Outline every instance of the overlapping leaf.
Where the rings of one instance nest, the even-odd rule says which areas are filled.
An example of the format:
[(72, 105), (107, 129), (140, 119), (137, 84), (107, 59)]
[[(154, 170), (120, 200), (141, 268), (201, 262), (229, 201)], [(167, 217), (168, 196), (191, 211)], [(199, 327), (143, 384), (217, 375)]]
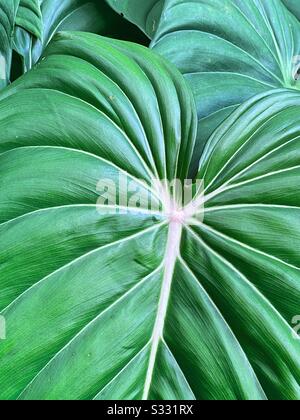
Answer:
[[(188, 80), (196, 98), (199, 121), (199, 131), (193, 166), (193, 174), (197, 167), (201, 153), (209, 136), (217, 126), (241, 104), (253, 96), (271, 89), (283, 87), (299, 89), (297, 72), (300, 64), (300, 24), (294, 16), (287, 11), (281, 0), (183, 0), (164, 0), (162, 16), (154, 18), (160, 22), (153, 38), (152, 47), (176, 65)], [(139, 15), (130, 0), (124, 5), (116, 0), (115, 5), (116, 10), (128, 10), (129, 19), (137, 23)], [(153, 8), (153, 0), (144, 1), (144, 10)], [(142, 21), (147, 22), (152, 17), (146, 15)]]
[[(7, 340), (0, 342), (0, 397), (4, 399), (240, 399), (300, 399), (300, 342), (293, 337), (291, 320), (298, 310), (300, 286), (300, 225), (299, 181), (300, 93), (284, 90), (259, 96), (236, 111), (212, 137), (203, 155), (199, 177), (205, 180), (205, 195), (197, 197), (200, 212), (204, 201), (206, 210), (203, 224), (185, 209), (182, 220), (167, 211), (167, 194), (160, 195), (151, 182), (154, 178), (185, 179), (189, 170), (196, 131), (196, 112), (192, 96), (179, 73), (157, 55), (141, 47), (86, 34), (69, 33), (57, 36), (38, 66), (3, 92), (0, 98), (0, 204), (0, 267), (1, 289), (0, 310), (7, 322)], [(112, 215), (105, 205), (96, 207), (98, 181), (103, 178), (118, 182), (128, 177), (133, 191), (145, 190), (155, 203), (161, 202), (164, 211), (150, 214), (145, 206)], [(124, 210), (118, 200), (110, 209)]]
[(107, 3), (125, 18), (138, 26), (151, 38), (155, 33), (157, 29), (159, 23), (159, 19), (163, 9), (164, 4), (164, 0), (148, 0), (144, 1), (136, 0), (107, 0)]
[(64, 30), (79, 30), (104, 34), (112, 30), (111, 26), (116, 23), (116, 18), (113, 13), (104, 2), (99, 2), (95, 0), (33, 0), (21, 0), (16, 22), (17, 26), (15, 34), (14, 45), (17, 52), (23, 57), (24, 65), (24, 70), (27, 71), (38, 61), (45, 48), (56, 32)]
[(168, 0), (153, 43), (155, 49), (176, 64), (189, 81), (196, 98), (200, 123), (199, 127), (198, 150), (195, 157), (196, 161), (208, 136), (237, 106), (256, 94), (278, 87), (298, 88), (299, 82), (295, 81), (300, 52), (300, 24), (286, 9), (280, 0), (246, 1), (237, 0), (189, 1)]
[[(108, 215), (106, 207), (96, 209), (98, 180), (107, 178), (116, 181), (127, 173), (133, 190), (146, 188), (141, 181), (150, 184), (152, 177), (185, 177), (193, 147), (195, 120), (193, 100), (180, 75), (149, 50), (87, 35), (70, 34), (58, 36), (42, 62), (33, 70), (2, 93), (0, 118), (1, 135), (1, 246), (7, 243), (1, 250), (1, 308), (7, 320), (8, 339), (0, 344), (0, 398), (16, 398), (22, 393), (23, 398), (92, 398), (145, 347), (144, 365), (149, 354), (151, 336), (156, 315), (162, 277), (167, 229), (165, 218), (160, 215), (136, 214), (136, 209), (124, 215)], [(52, 384), (49, 369), (58, 362), (67, 367), (69, 362), (74, 363), (67, 376), (55, 377)], [(73, 346), (80, 343), (83, 349), (73, 351), (68, 363), (61, 361)], [(45, 374), (46, 382), (38, 390), (34, 387)], [(142, 393), (142, 381), (132, 393)], [(80, 371), (83, 376), (79, 382), (73, 379)], [(129, 393), (134, 382), (125, 390)], [(168, 390), (161, 390), (166, 398)]]
[(300, 4), (298, 0), (283, 0), (283, 2), (290, 11), (295, 14), (295, 15), (299, 20), (300, 18)]
[(43, 26), (41, 10), (41, 0), (20, 0), (19, 7), (17, 12), (15, 24), (20, 27), (24, 29), (30, 34), (41, 40), (43, 31)]
[(90, 32), (129, 40), (133, 37), (136, 41), (144, 43), (146, 38), (135, 26), (130, 24), (115, 13), (104, 1), (91, 0), (1, 0), (0, 5), (0, 89), (4, 87), (30, 69), (40, 58), (44, 50), (56, 32), (66, 30), (74, 30)]
[(12, 41), (13, 33), (17, 11), (18, 10), (19, 0), (0, 0), (0, 89), (6, 86), (9, 82), (10, 70), (11, 66), (12, 54)]

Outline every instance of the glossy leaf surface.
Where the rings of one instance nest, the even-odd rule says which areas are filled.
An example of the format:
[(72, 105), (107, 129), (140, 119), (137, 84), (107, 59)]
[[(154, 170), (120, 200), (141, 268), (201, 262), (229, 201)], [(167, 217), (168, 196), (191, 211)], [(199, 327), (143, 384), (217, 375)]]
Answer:
[[(0, 97), (0, 216), (0, 268), (1, 288), (0, 311), (7, 321), (7, 339), (0, 342), (0, 399), (300, 399), (300, 342), (294, 338), (291, 322), (298, 309), (300, 287), (299, 184), (300, 93), (281, 90), (259, 96), (239, 109), (214, 134), (203, 153), (199, 177), (205, 181), (205, 195), (195, 196), (196, 208), (170, 208), (170, 192), (163, 194), (152, 181), (156, 179), (185, 179), (189, 170), (196, 133), (196, 111), (192, 95), (180, 74), (163, 59), (143, 47), (86, 34), (67, 33), (56, 35), (40, 64), (3, 92)], [(115, 204), (97, 206), (100, 179), (115, 181), (118, 190), (120, 179), (131, 182), (130, 211), (111, 213), (107, 210), (124, 210), (120, 198)], [(153, 213), (143, 204), (133, 202), (137, 190), (146, 192), (162, 209)], [(196, 217), (203, 211), (205, 205), (204, 221)]]
[[(269, 90), (284, 87), (299, 90), (298, 72), (300, 65), (300, 23), (286, 8), (280, 0), (166, 0), (163, 3), (163, 14), (158, 13), (154, 19), (160, 22), (153, 36), (152, 48), (175, 64), (180, 71), (184, 74), (192, 89), (196, 100), (199, 122), (197, 143), (192, 170), (193, 175), (197, 170), (199, 159), (208, 138), (224, 119), (249, 98)], [(134, 1), (120, 2), (115, 0), (116, 11), (126, 9), (128, 18), (136, 23), (141, 15), (134, 6)], [(144, 11), (153, 8), (153, 0), (145, 0)], [(152, 19), (148, 13), (143, 19), (145, 31), (147, 26), (145, 22)]]

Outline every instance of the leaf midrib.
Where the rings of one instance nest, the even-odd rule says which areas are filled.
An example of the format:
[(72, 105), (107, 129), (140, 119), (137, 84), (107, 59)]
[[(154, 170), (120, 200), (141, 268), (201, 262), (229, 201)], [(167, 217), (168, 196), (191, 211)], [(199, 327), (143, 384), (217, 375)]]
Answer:
[(172, 283), (176, 262), (180, 253), (180, 247), (183, 225), (172, 221), (169, 226), (168, 238), (165, 255), (164, 264), (164, 273), (161, 290), (158, 308), (151, 341), (151, 350), (142, 399), (146, 401), (149, 397), (150, 390), (154, 372), (159, 344), (163, 338), (163, 334), (171, 290)]

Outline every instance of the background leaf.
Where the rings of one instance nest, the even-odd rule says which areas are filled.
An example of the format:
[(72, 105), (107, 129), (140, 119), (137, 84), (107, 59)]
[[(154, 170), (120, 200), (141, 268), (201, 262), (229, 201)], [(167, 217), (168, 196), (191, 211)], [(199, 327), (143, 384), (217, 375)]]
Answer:
[[(24, 65), (24, 71), (28, 71), (39, 59), (44, 50), (56, 32), (64, 30), (79, 30), (104, 34), (112, 30), (117, 21), (116, 17), (112, 11), (107, 7), (105, 3), (92, 0), (68, 0), (64, 1), (56, 0), (41, 0), (40, 5), (40, 26), (38, 32), (34, 33), (28, 20), (25, 24), (20, 24), (20, 16), (17, 21), (18, 25), (15, 32), (14, 46), (17, 52), (23, 57)], [(24, 13), (22, 8), (19, 14)], [(30, 10), (26, 9), (28, 14)], [(37, 15), (37, 9), (35, 14)]]
[(23, 73), (29, 70), (40, 58), (43, 52), (55, 34), (60, 31), (69, 30), (76, 30), (97, 33), (108, 36), (129, 40), (133, 39), (141, 44), (145, 43), (146, 38), (138, 29), (116, 14), (104, 1), (91, 0), (47, 0), (22, 0), (20, 5), (16, 22), (14, 37), (14, 48), (23, 61), (19, 63), (17, 55), (14, 58), (14, 64), (12, 76), (13, 81)]
[(295, 79), (300, 51), (300, 23), (285, 9), (280, 0), (247, 1), (231, 0), (198, 1), (190, 3), (186, 1), (168, 0), (157, 32), (152, 45), (154, 49), (172, 61), (186, 76), (194, 92), (198, 109), (199, 121), (198, 148), (195, 155), (195, 163), (209, 135), (237, 106), (252, 96), (276, 87), (299, 88), (299, 84)]
[(11, 63), (12, 57), (12, 39), (15, 20), (16, 15), (19, 3), (19, 0), (0, 0), (0, 89), (4, 87), (9, 83)]
[(300, 18), (300, 5), (298, 0), (283, 0), (283, 2), (290, 11), (295, 14), (295, 15), (299, 20)]
[[(175, 64), (185, 76), (193, 90), (196, 99), (199, 121), (199, 130), (192, 171), (193, 176), (197, 170), (199, 158), (207, 140), (216, 127), (241, 104), (251, 97), (268, 90), (282, 87), (299, 89), (297, 71), (300, 65), (300, 24), (286, 9), (280, 0), (245, 1), (239, 0), (197, 0), (193, 1), (183, 0), (165, 0), (162, 14), (152, 42), (152, 48)], [(139, 24), (143, 22), (146, 33), (147, 11), (153, 7), (153, 0), (145, 1), (143, 10), (146, 15), (141, 20), (132, 0), (125, 3), (115, 0), (114, 5), (117, 10), (123, 10), (130, 20)]]
[(29, 33), (39, 39), (42, 39), (43, 31), (43, 26), (41, 10), (40, 6), (41, 0), (20, 0), (20, 1), (15, 23), (18, 26), (23, 28)]
[(108, 4), (124, 17), (130, 21), (135, 24), (140, 28), (151, 38), (156, 32), (159, 21), (160, 16), (162, 12), (164, 4), (164, 0), (148, 0), (144, 1), (136, 0), (106, 0)]

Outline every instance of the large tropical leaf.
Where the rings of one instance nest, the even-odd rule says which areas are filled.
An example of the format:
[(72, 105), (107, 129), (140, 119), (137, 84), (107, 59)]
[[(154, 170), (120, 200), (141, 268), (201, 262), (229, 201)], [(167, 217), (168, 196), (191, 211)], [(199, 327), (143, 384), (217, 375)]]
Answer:
[(153, 47), (159, 52), (175, 63), (190, 83), (196, 98), (199, 120), (198, 149), (195, 156), (196, 161), (209, 135), (237, 106), (256, 94), (277, 87), (299, 88), (299, 82), (295, 80), (300, 56), (300, 24), (286, 9), (280, 0), (198, 0), (194, 1), (166, 0), (165, 9), (160, 21), (160, 25), (153, 42)]
[(17, 11), (18, 10), (19, 0), (0, 0), (0, 89), (6, 86), (9, 82), (10, 77), (10, 72), (12, 56), (12, 47), (13, 33)]
[[(165, 217), (144, 212), (138, 216), (135, 209), (124, 215), (109, 215), (106, 207), (96, 209), (98, 181), (106, 178), (118, 181), (119, 176), (127, 174), (134, 192), (138, 187), (150, 192), (150, 187), (144, 187), (143, 182), (150, 184), (152, 177), (185, 177), (193, 147), (195, 116), (193, 101), (180, 75), (150, 51), (137, 46), (122, 44), (92, 36), (72, 33), (58, 36), (42, 62), (33, 70), (2, 93), (0, 118), (1, 134), (0, 146), (1, 156), (1, 247), (5, 242), (5, 237), (18, 247), (14, 250), (7, 244), (1, 250), (0, 278), (1, 282), (0, 306), (7, 321), (7, 340), (0, 343), (0, 397), (12, 399), (22, 394), (22, 398), (81, 398), (92, 398), (131, 361), (141, 360), (136, 390), (134, 378), (124, 392), (136, 396), (142, 392), (143, 376), (151, 349), (151, 337), (156, 317), (164, 268), (163, 263), (168, 230)], [(49, 382), (48, 367), (62, 356), (78, 343), (86, 348), (72, 351), (69, 363), (75, 363), (66, 377), (55, 378), (55, 386)], [(179, 378), (183, 384), (177, 391), (191, 393), (180, 370), (165, 372)], [(39, 392), (31, 387), (45, 374), (48, 378)], [(73, 381), (72, 376), (80, 371), (84, 376), (79, 382)], [(169, 390), (163, 389), (160, 394), (167, 398)], [(22, 311), (26, 315), (23, 323), (20, 317)], [(36, 316), (40, 303), (42, 311)], [(165, 357), (173, 360), (167, 351)]]
[[(200, 122), (196, 149), (194, 158), (193, 173), (198, 166), (199, 157), (207, 140), (216, 127), (241, 104), (253, 96), (275, 88), (285, 87), (299, 89), (299, 83), (297, 73), (300, 63), (300, 23), (286, 8), (280, 0), (164, 0), (163, 14), (155, 18), (160, 21), (153, 37), (152, 47), (176, 65), (185, 76), (192, 88), (196, 99), (198, 115)], [(115, 0), (115, 10), (126, 9), (130, 20), (136, 22), (140, 15), (132, 0), (125, 2), (126, 6), (122, 6), (123, 2)], [(143, 9), (153, 8), (153, 0), (145, 0)]]
[(24, 70), (27, 71), (38, 61), (45, 48), (56, 32), (64, 30), (71, 30), (86, 31), (105, 34), (113, 31), (111, 27), (119, 22), (118, 17), (109, 8), (104, 1), (92, 0), (21, 0), (16, 22), (14, 45), (15, 49), (23, 58), (24, 66)]
[[(0, 311), (7, 323), (7, 339), (0, 342), (0, 399), (263, 399), (267, 398), (300, 399), (300, 344), (294, 337), (290, 322), (299, 311), (300, 267), (299, 184), (300, 93), (285, 90), (259, 97), (242, 107), (213, 136), (202, 158), (200, 177), (206, 181), (205, 195), (195, 196), (196, 206), (188, 205), (183, 212), (179, 204), (171, 206), (171, 191), (158, 188), (157, 179), (186, 179), (196, 133), (196, 110), (191, 95), (179, 73), (161, 58), (143, 47), (86, 34), (68, 33), (56, 36), (40, 64), (3, 92), (0, 98), (0, 216), (0, 274), (1, 284)], [(130, 186), (128, 209), (124, 208), (124, 200), (99, 204), (99, 181), (105, 179)], [(145, 191), (157, 209), (153, 214), (143, 201), (135, 204), (135, 193)], [(197, 216), (204, 201), (207, 210), (203, 224)]]

